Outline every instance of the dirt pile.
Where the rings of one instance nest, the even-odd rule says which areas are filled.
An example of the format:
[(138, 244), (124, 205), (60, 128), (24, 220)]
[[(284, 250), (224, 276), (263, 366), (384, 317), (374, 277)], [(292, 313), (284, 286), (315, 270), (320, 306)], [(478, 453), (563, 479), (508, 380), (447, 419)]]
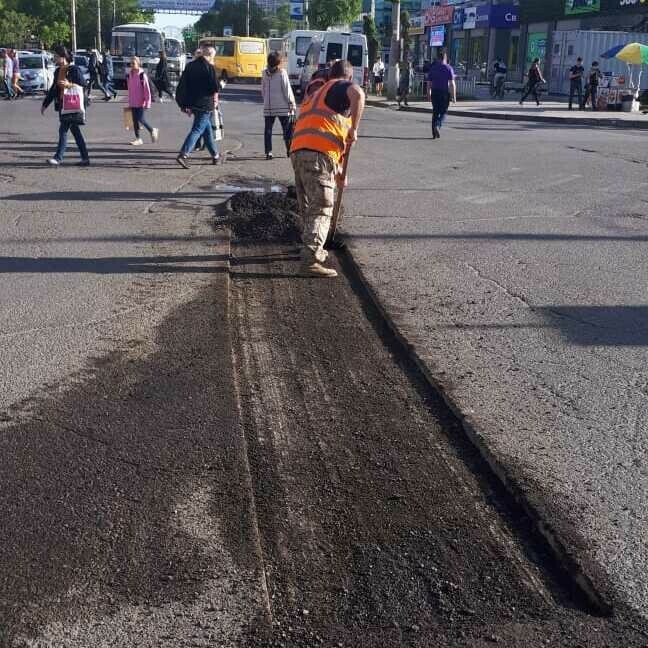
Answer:
[(302, 225), (298, 212), (298, 205), (293, 191), (287, 194), (279, 193), (242, 192), (233, 196), (230, 202), (230, 209), (224, 218), (217, 223), (221, 226), (230, 228), (235, 242), (245, 243), (269, 241), (278, 242), (301, 242)]

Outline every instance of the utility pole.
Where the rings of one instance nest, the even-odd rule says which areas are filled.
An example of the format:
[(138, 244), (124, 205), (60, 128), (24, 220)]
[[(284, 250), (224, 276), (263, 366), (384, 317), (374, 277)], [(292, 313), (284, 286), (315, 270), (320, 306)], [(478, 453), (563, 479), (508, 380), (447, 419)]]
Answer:
[(101, 30), (101, 0), (97, 0), (97, 48), (100, 53), (102, 49)]
[(71, 24), (72, 50), (75, 54), (77, 47), (77, 43), (76, 20), (76, 0), (71, 0)]
[(250, 0), (247, 0), (246, 24), (246, 36), (250, 37)]
[(388, 99), (393, 100), (397, 98), (399, 79), (399, 68), (398, 64), (400, 56), (400, 0), (392, 0), (392, 34), (388, 75), (388, 80), (387, 95)]
[(308, 30), (309, 28), (309, 2), (308, 0), (304, 0), (303, 12), (305, 23), (305, 29)]

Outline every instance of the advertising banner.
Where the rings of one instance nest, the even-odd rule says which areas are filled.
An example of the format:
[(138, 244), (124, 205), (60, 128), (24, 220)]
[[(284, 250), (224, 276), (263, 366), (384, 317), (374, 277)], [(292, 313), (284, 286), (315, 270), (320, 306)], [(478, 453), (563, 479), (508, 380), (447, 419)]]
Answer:
[(299, 0), (290, 0), (290, 19), (293, 20), (300, 21), (304, 20), (304, 2)]
[(436, 27), (430, 30), (430, 38), (429, 43), (431, 47), (442, 47), (445, 42), (445, 26), (439, 26), (441, 27)]
[(475, 29), (476, 25), (477, 11), (477, 7), (464, 7), (464, 16), (463, 29), (468, 30)]
[(497, 29), (513, 29), (518, 27), (520, 23), (519, 12), (519, 7), (514, 5), (495, 5), (491, 8), (490, 21), (490, 26)]
[(540, 58), (540, 67), (543, 68), (546, 56), (547, 36), (546, 32), (533, 32), (528, 34), (528, 39), (526, 63), (527, 69), (528, 69), (535, 58)]
[(565, 16), (582, 14), (584, 13), (599, 12), (601, 7), (601, 0), (565, 0)]
[(453, 23), (454, 6), (446, 5), (444, 6), (434, 6), (427, 9), (424, 16), (426, 26), (434, 26)]
[(142, 10), (163, 11), (179, 13), (205, 13), (209, 11), (214, 4), (214, 0), (139, 0), (139, 5)]
[(463, 8), (456, 7), (454, 12), (453, 19), (453, 30), (459, 30), (463, 29), (464, 19), (465, 21), (465, 16)]

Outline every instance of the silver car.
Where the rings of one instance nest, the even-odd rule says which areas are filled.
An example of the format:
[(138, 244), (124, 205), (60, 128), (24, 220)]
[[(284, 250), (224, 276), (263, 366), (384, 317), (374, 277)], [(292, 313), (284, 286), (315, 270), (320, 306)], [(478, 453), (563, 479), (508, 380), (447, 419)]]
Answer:
[(32, 53), (28, 54), (18, 55), (20, 73), (21, 79), (20, 84), (24, 91), (28, 93), (47, 92), (54, 82), (54, 71), (55, 67), (52, 59), (50, 55), (45, 53)]

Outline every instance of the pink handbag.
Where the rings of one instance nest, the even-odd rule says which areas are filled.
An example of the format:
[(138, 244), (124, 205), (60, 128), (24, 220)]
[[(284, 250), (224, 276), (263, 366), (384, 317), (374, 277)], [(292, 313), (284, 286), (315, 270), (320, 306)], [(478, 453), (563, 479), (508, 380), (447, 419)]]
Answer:
[(64, 90), (61, 114), (67, 114), (71, 113), (84, 112), (83, 101), (83, 90), (79, 85), (74, 85)]

